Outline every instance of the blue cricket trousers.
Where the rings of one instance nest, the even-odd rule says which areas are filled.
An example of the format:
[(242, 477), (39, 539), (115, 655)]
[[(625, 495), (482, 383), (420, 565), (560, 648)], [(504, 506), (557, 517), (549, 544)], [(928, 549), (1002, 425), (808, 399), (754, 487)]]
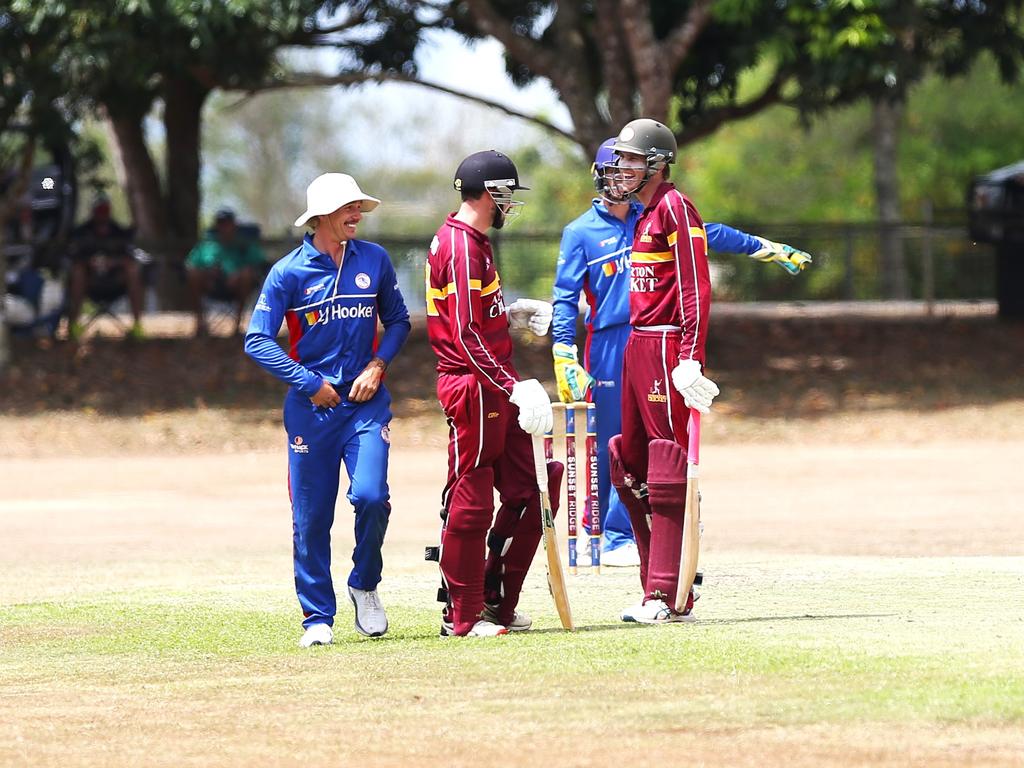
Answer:
[(608, 450), (608, 441), (621, 432), (621, 381), (624, 350), (632, 328), (627, 323), (595, 331), (588, 337), (587, 358), (586, 368), (596, 381), (591, 395), (596, 407), (598, 450), (599, 496), (599, 508), (601, 512), (603, 535), (603, 551), (610, 551), (635, 540), (628, 514), (615, 492), (611, 489)]
[(303, 627), (322, 622), (332, 626), (337, 607), (331, 575), (331, 532), (339, 488), (341, 465), (345, 466), (350, 482), (346, 497), (355, 510), (353, 565), (348, 581), (349, 586), (363, 590), (374, 590), (381, 579), (383, 545), (390, 512), (387, 472), (389, 448), (390, 396), (383, 385), (369, 402), (358, 404), (347, 401), (347, 388), (337, 385), (342, 403), (331, 409), (315, 407), (308, 398), (290, 390), (284, 402), (284, 423), (288, 438), (289, 466), (289, 488), (293, 517), (293, 554), (296, 592), (305, 617)]

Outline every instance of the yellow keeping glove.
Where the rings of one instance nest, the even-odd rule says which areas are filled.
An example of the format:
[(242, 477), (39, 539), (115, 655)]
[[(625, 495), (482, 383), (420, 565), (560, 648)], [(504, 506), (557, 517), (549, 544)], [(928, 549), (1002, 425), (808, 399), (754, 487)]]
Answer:
[(555, 343), (552, 348), (554, 361), (554, 369), (557, 385), (559, 398), (564, 403), (584, 401), (590, 388), (594, 385), (594, 380), (578, 362), (577, 347), (561, 343)]
[(759, 236), (754, 236), (763, 247), (754, 253), (748, 255), (752, 258), (767, 263), (775, 262), (792, 275), (797, 275), (812, 261), (812, 257), (807, 252), (796, 249), (788, 245), (774, 242)]

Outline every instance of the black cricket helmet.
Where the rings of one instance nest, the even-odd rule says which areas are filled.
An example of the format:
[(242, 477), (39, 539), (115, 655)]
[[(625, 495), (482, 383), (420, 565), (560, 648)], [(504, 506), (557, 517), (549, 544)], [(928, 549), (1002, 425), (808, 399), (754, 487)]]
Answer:
[[(512, 195), (517, 190), (530, 189), (520, 183), (516, 166), (510, 158), (497, 150), (485, 150), (468, 155), (458, 166), (453, 183), (454, 189), (460, 192), (476, 193), (487, 192), (496, 204), (502, 220), (509, 220), (518, 215), (522, 201), (512, 201)], [(495, 223), (500, 227), (501, 223)]]

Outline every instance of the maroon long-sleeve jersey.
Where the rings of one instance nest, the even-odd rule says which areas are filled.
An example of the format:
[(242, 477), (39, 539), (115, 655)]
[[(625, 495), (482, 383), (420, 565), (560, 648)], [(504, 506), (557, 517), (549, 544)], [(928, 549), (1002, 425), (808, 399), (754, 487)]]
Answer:
[(695, 359), (703, 363), (711, 299), (711, 287), (706, 249), (706, 235), (703, 222), (693, 203), (669, 182), (660, 185), (651, 201), (637, 222), (631, 256), (630, 307), (631, 325), (635, 327), (677, 326), (683, 330), (678, 359)]
[(438, 360), (437, 372), (447, 374), (474, 374), (484, 386), (510, 394), (518, 376), (512, 364), (512, 341), (498, 274), (495, 266), (489, 237), (450, 215), (432, 240), (426, 268), (426, 295), (428, 336)]

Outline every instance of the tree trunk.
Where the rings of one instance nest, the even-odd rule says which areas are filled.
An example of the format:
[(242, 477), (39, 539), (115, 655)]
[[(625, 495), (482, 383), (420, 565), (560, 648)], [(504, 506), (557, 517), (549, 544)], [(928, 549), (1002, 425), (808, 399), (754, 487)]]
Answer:
[(899, 133), (904, 104), (899, 96), (877, 98), (872, 101), (872, 135), (874, 158), (874, 178), (876, 193), (878, 218), (880, 225), (880, 250), (883, 294), (885, 298), (903, 299), (908, 297), (907, 274), (901, 234), (899, 228), (901, 221), (900, 189), (897, 169)]
[(596, 5), (595, 27), (603, 81), (607, 95), (608, 116), (613, 129), (610, 133), (615, 133), (634, 117), (634, 104), (635, 84), (632, 80), (632, 71), (628, 64), (628, 53), (616, 11), (617, 0), (597, 0)]
[(144, 114), (113, 113), (108, 109), (108, 125), (115, 139), (115, 161), (121, 166), (124, 176), (124, 185), (137, 235), (141, 241), (153, 243), (162, 240), (167, 234), (167, 217), (156, 167), (145, 141), (143, 126)]
[[(4, 372), (11, 361), (10, 340), (7, 324), (6, 309), (6, 274), (7, 270), (6, 257), (4, 250), (4, 227), (0, 226), (0, 276), (3, 276), (3, 289), (0, 293), (0, 373)], [(4, 213), (3, 206), (0, 206), (0, 216)]]
[(168, 222), (170, 234), (184, 242), (193, 242), (197, 239), (200, 201), (200, 179), (201, 119), (202, 107), (211, 90), (187, 76), (168, 76), (163, 91), (165, 104), (164, 119), (166, 134), (166, 182), (168, 193)]
[(30, 135), (21, 151), (17, 169), (4, 194), (0, 196), (0, 372), (5, 371), (12, 359), (10, 340), (6, 314), (6, 301), (7, 285), (6, 281), (7, 265), (4, 244), (6, 224), (11, 214), (15, 212), (27, 188), (35, 156), (36, 138)]

